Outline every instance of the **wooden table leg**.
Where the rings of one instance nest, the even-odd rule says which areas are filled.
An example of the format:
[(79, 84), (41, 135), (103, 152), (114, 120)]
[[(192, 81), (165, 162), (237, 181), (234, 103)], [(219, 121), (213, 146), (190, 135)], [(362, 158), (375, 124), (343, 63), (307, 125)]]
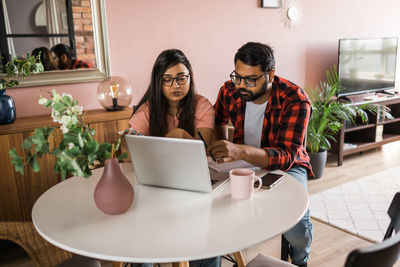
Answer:
[(113, 267), (122, 267), (123, 266), (123, 262), (114, 262), (113, 265)]
[(172, 265), (174, 267), (189, 267), (189, 262), (187, 261), (183, 261), (185, 262), (173, 262)]
[(247, 266), (245, 264), (244, 258), (241, 251), (239, 251), (234, 253), (233, 254), (234, 258), (237, 263), (237, 266), (239, 267), (243, 267)]

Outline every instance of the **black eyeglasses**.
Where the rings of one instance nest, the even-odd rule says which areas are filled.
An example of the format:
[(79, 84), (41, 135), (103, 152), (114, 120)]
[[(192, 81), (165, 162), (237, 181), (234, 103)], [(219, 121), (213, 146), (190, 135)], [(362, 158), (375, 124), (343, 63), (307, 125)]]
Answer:
[(244, 77), (234, 74), (235, 72), (234, 70), (230, 75), (230, 77), (232, 81), (234, 84), (239, 85), (243, 79), (244, 82), (247, 87), (255, 87), (256, 85), (257, 80), (264, 76), (268, 73), (264, 73), (259, 76), (254, 78)]
[(179, 76), (174, 78), (172, 77), (163, 77), (161, 81), (164, 86), (172, 86), (175, 80), (178, 85), (184, 85), (188, 82), (189, 78), (189, 75), (179, 75)]

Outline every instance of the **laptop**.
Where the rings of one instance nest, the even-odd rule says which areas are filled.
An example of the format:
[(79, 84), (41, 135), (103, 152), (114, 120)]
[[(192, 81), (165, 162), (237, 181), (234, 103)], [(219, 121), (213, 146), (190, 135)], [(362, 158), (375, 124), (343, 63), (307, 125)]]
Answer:
[(202, 192), (211, 192), (218, 188), (228, 180), (230, 174), (223, 174), (214, 172), (209, 170), (204, 144), (201, 140), (158, 137), (129, 135), (125, 135), (126, 141), (137, 180), (139, 184)]

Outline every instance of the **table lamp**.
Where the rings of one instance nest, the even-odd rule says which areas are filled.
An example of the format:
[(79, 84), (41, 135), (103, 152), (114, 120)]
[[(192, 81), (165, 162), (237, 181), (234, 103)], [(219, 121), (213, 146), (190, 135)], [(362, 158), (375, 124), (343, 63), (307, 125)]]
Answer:
[(130, 84), (126, 80), (121, 77), (117, 76), (113, 76), (104, 80), (104, 81), (100, 83), (97, 92), (97, 96), (100, 103), (107, 111), (112, 111), (121, 110), (129, 106), (132, 100), (133, 90)]

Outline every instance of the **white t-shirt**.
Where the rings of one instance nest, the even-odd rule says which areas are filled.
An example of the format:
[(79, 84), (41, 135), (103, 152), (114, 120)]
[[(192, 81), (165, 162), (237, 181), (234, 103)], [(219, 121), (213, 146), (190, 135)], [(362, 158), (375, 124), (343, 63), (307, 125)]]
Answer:
[(265, 111), (268, 101), (262, 104), (255, 104), (250, 101), (246, 103), (245, 119), (244, 124), (244, 144), (251, 146), (261, 148), (261, 139), (263, 123)]

